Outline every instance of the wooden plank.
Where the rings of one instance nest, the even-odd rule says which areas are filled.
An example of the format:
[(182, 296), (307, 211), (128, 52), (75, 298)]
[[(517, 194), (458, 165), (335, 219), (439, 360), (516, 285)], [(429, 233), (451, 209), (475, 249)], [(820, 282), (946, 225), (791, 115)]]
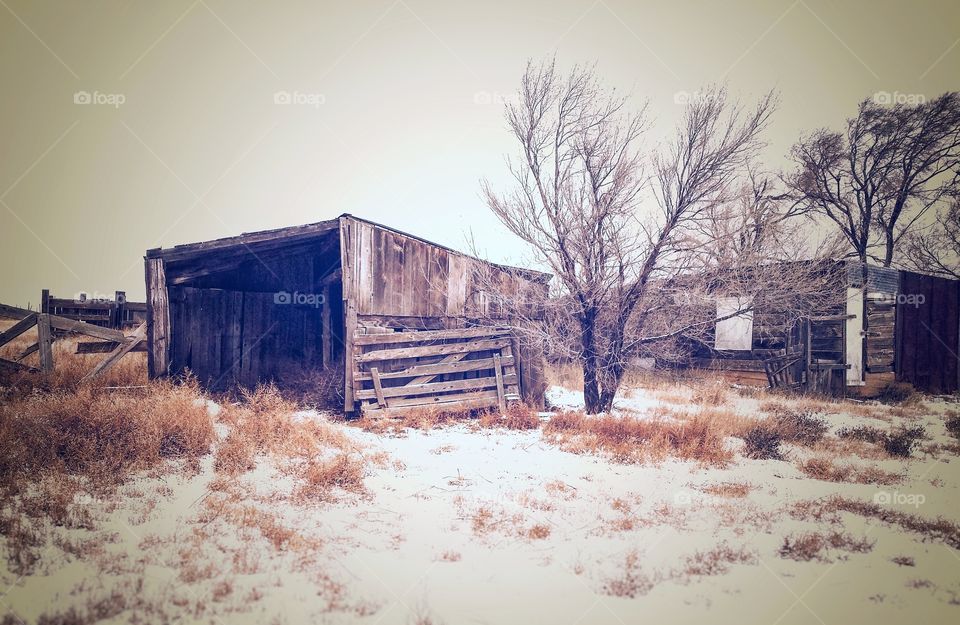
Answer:
[[(331, 315), (331, 306), (332, 302), (331, 293), (331, 288), (328, 283), (323, 289), (323, 294), (324, 300), (321, 312), (321, 362), (324, 369), (331, 367), (333, 363), (333, 353)], [(338, 271), (338, 279), (341, 273)]]
[[(438, 364), (448, 365), (460, 363), (462, 361), (469, 355), (465, 352), (463, 353), (446, 355)], [(408, 383), (412, 384), (424, 384), (433, 380), (439, 373), (420, 376)], [(476, 369), (468, 369), (464, 371), (472, 371)]]
[(147, 299), (146, 321), (147, 325), (148, 361), (149, 377), (154, 378), (168, 375), (170, 364), (170, 346), (172, 338), (169, 298), (165, 272), (164, 260), (157, 258), (145, 258), (145, 275)]
[(0, 346), (5, 345), (37, 324), (38, 318), (38, 313), (31, 313), (25, 317), (8, 329), (0, 334)]
[(381, 360), (390, 360), (468, 352), (473, 352), (498, 349), (510, 344), (510, 340), (505, 338), (497, 339), (463, 342), (461, 343), (443, 344), (413, 347), (376, 350), (357, 355), (355, 358), (357, 362), (369, 362)]
[[(424, 395), (436, 395), (440, 393), (455, 391), (497, 388), (497, 379), (493, 376), (487, 377), (439, 382), (417, 385), (407, 385), (382, 388), (382, 393), (384, 398), (397, 397), (410, 397)], [(356, 392), (356, 399), (377, 399), (377, 395), (374, 389), (362, 389)], [(517, 384), (517, 379), (516, 375), (503, 376), (503, 384)]]
[[(93, 354), (110, 353), (123, 343), (114, 341), (98, 341), (96, 342), (78, 342), (75, 353), (78, 354)], [(144, 353), (148, 351), (146, 342), (142, 342), (131, 350), (133, 352), (142, 352)]]
[(146, 324), (144, 321), (124, 343), (120, 345), (106, 358), (95, 366), (93, 370), (84, 377), (82, 381), (92, 379), (112, 368), (120, 359), (140, 343), (146, 340)]
[[(421, 381), (411, 381), (410, 384), (424, 384), (437, 375), (490, 369), (494, 367), (493, 358), (487, 358), (463, 361), (449, 361), (448, 358), (458, 357), (462, 358), (467, 354), (455, 354), (446, 357), (438, 363), (418, 365), (414, 365), (398, 371), (390, 372), (380, 372), (379, 375), (381, 380), (422, 376)], [(370, 373), (360, 371), (355, 374), (359, 381), (368, 381), (372, 380)], [(510, 356), (505, 358), (501, 357), (501, 363), (504, 367), (514, 364), (514, 358)]]
[(377, 367), (372, 367), (370, 370), (376, 398), (378, 405), (382, 408), (386, 408), (388, 405), (385, 398), (379, 374)]
[(338, 222), (339, 226), (340, 247), (342, 276), (342, 291), (344, 318), (344, 345), (345, 361), (344, 384), (344, 411), (349, 413), (355, 411), (354, 385), (360, 383), (353, 379), (354, 367), (352, 366), (355, 348), (353, 337), (358, 327), (356, 303), (354, 293), (356, 286), (356, 274), (354, 265), (356, 254), (354, 249), (355, 239), (352, 223), (346, 217), (340, 217)]
[(385, 335), (358, 335), (354, 337), (357, 345), (386, 344), (413, 342), (422, 342), (455, 339), (461, 339), (504, 336), (510, 333), (509, 329), (497, 328), (460, 328), (447, 330), (431, 330), (404, 332), (396, 332)]
[(40, 357), (40, 369), (44, 372), (51, 372), (54, 368), (52, 348), (51, 315), (45, 313), (38, 315), (37, 321), (38, 341)]
[(501, 363), (501, 358), (500, 354), (494, 354), (493, 358), (496, 381), (498, 400), (498, 405), (502, 413), (506, 411), (506, 405), (504, 389), (504, 378)]
[(76, 320), (56, 315), (49, 315), (49, 323), (52, 328), (66, 332), (73, 332), (100, 339), (110, 341), (121, 341), (125, 338), (123, 332), (111, 328), (107, 328)]
[(39, 343), (34, 343), (23, 351), (16, 357), (16, 361), (21, 361), (32, 354), (39, 351)]
[(24, 318), (36, 312), (14, 306), (4, 304), (0, 304), (0, 317), (19, 320)]

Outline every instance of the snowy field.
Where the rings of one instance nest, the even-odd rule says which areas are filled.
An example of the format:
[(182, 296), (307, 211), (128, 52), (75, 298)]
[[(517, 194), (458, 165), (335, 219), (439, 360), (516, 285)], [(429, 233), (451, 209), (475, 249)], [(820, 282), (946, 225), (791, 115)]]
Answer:
[[(654, 620), (669, 623), (947, 623), (960, 618), (960, 466), (957, 443), (944, 426), (958, 406), (947, 400), (927, 398), (907, 406), (788, 399), (726, 389), (706, 405), (691, 387), (663, 385), (630, 389), (615, 403), (614, 416), (633, 419), (673, 419), (673, 411), (709, 410), (738, 419), (763, 419), (772, 409), (812, 411), (830, 425), (821, 440), (807, 444), (781, 442), (782, 459), (750, 459), (741, 437), (724, 438), (729, 461), (707, 463), (667, 456), (633, 462), (547, 435), (548, 414), (539, 428), (515, 430), (470, 421), (426, 427), (361, 427), (306, 410), (286, 416), (295, 423), (319, 421), (346, 435), (350, 454), (363, 459), (362, 487), (318, 499), (298, 497), (297, 473), (269, 454), (259, 454), (254, 468), (233, 476), (216, 471), (216, 454), (205, 455), (197, 467), (154, 471), (126, 482), (111, 498), (77, 497), (73, 506), (85, 522), (46, 527), (30, 569), (2, 572), (4, 623), (174, 622), (183, 623), (527, 623), (624, 625)], [(840, 428), (864, 425), (891, 432), (903, 426), (923, 426), (924, 436), (906, 459), (884, 452), (877, 444), (838, 438)], [(822, 458), (847, 469), (821, 480), (802, 468), (810, 458)], [(554, 386), (549, 393), (552, 405), (574, 410), (582, 406), (581, 394)], [(231, 427), (219, 419), (220, 405), (208, 403), (221, 446)]]

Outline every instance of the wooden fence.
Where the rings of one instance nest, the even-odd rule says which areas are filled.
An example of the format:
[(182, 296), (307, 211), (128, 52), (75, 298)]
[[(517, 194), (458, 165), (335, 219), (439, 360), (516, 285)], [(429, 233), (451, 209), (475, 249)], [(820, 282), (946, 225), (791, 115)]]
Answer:
[(119, 330), (135, 328), (146, 320), (146, 304), (142, 302), (127, 302), (124, 291), (116, 291), (113, 299), (94, 298), (89, 300), (84, 296), (77, 298), (59, 298), (51, 295), (49, 289), (43, 289), (41, 296), (41, 304), (39, 312), (85, 322), (90, 324)]
[(519, 363), (509, 330), (501, 328), (464, 328), (445, 330), (395, 332), (377, 334), (354, 334), (353, 341), (355, 349), (353, 380), (354, 394), (364, 414), (375, 416), (433, 406), (472, 409), (494, 407), (505, 409), (509, 401), (519, 400)]
[[(18, 320), (13, 326), (0, 333), (0, 348), (35, 327), (37, 332), (37, 341), (20, 352), (14, 359), (0, 358), (0, 369), (18, 372), (51, 372), (54, 367), (52, 344), (57, 340), (71, 334), (78, 334), (93, 338), (99, 341), (78, 344), (77, 353), (108, 353), (107, 357), (95, 365), (83, 380), (91, 379), (110, 369), (127, 353), (145, 348), (146, 322), (140, 323), (131, 335), (126, 335), (119, 329), (109, 328), (53, 314), (38, 312), (0, 304), (0, 316)], [(26, 359), (34, 353), (39, 353), (39, 368), (25, 363)]]

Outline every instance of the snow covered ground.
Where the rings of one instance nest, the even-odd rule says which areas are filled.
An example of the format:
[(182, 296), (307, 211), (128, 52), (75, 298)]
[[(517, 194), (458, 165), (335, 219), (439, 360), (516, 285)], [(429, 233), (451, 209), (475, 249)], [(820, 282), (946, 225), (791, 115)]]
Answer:
[[(889, 429), (903, 423), (924, 425), (928, 438), (910, 459), (849, 457), (849, 461), (903, 475), (899, 483), (884, 485), (816, 480), (797, 468), (810, 450), (786, 444), (787, 460), (750, 460), (739, 455), (724, 469), (671, 459), (655, 464), (617, 464), (602, 456), (572, 454), (544, 440), (541, 430), (480, 429), (474, 421), (432, 429), (379, 433), (341, 424), (366, 459), (365, 494), (339, 493), (336, 500), (304, 503), (293, 496), (296, 479), (264, 457), (255, 470), (230, 481), (215, 473), (211, 456), (195, 471), (140, 478), (124, 486), (113, 501), (82, 501), (94, 529), (52, 528), (37, 568), (25, 577), (5, 571), (0, 580), (7, 590), (0, 605), (14, 624), (74, 611), (75, 621), (242, 623), (471, 623), (630, 624), (654, 620), (670, 623), (946, 623), (960, 618), (960, 547), (937, 533), (909, 530), (893, 522), (842, 511), (818, 516), (795, 505), (838, 495), (922, 518), (960, 522), (960, 470), (956, 442), (944, 429), (944, 414), (958, 406), (929, 398), (921, 411), (857, 404), (833, 404), (830, 428), (867, 424)], [(641, 417), (659, 406), (677, 406), (687, 391), (630, 389), (615, 405), (615, 412)], [(808, 561), (783, 556), (782, 546), (808, 532), (837, 538)], [(737, 413), (759, 415), (766, 397), (744, 397), (729, 391), (725, 406)], [(549, 392), (553, 406), (582, 407), (582, 395), (556, 387)], [(295, 419), (326, 419), (306, 410)]]

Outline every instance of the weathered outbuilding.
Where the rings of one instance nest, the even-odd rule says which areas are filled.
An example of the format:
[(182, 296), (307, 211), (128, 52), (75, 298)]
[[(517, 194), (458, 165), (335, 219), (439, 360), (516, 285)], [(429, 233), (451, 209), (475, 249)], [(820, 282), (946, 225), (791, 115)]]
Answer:
[(522, 299), (534, 313), (547, 292), (548, 274), (489, 263), (399, 231), (346, 214), (332, 220), (164, 249), (150, 249), (145, 255), (149, 370), (152, 378), (191, 371), (205, 386), (218, 389), (280, 379), (290, 369), (343, 370), (345, 412), (375, 413), (433, 405), (476, 408), (496, 406), (515, 398), (542, 405), (544, 388), (542, 353), (518, 340), (503, 302)]
[(712, 369), (738, 381), (799, 385), (817, 390), (872, 395), (891, 382), (906, 382), (925, 392), (954, 393), (960, 385), (960, 281), (848, 261), (838, 261), (833, 277), (824, 288), (835, 290), (839, 305), (830, 314), (798, 319), (788, 311), (759, 309), (718, 323), (709, 339), (694, 350), (690, 363), (693, 367)]

